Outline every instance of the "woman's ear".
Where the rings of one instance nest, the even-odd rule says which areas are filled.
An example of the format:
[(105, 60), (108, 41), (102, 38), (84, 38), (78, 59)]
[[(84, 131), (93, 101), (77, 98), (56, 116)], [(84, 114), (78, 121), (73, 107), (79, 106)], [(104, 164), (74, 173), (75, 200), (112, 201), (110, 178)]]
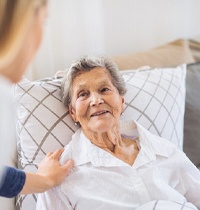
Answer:
[(122, 108), (121, 112), (125, 111), (124, 110), (124, 108), (125, 100), (123, 96), (121, 97), (122, 103), (121, 108)]
[(72, 118), (74, 121), (75, 122), (77, 122), (76, 117), (76, 113), (72, 106), (70, 104), (69, 109), (69, 113)]

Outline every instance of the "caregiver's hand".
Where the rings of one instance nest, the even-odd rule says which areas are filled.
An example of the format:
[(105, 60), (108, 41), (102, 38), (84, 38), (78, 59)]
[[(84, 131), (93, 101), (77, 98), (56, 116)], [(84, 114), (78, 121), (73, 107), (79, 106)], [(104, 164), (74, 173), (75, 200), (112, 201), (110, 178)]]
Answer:
[(36, 174), (34, 174), (26, 173), (26, 185), (25, 183), (23, 190), (22, 188), (21, 194), (35, 193), (38, 192), (38, 193), (43, 192), (61, 183), (73, 167), (74, 163), (73, 160), (66, 161), (68, 162), (63, 165), (60, 165), (59, 160), (61, 153), (62, 155), (63, 149), (59, 150), (57, 150), (54, 152), (48, 153), (39, 165)]

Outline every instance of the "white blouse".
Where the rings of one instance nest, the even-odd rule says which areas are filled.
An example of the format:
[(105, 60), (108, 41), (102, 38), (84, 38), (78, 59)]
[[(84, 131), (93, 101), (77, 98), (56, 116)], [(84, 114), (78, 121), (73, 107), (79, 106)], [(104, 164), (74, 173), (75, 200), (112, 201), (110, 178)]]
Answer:
[(62, 210), (87, 210), (91, 209), (100, 210), (131, 210), (151, 201), (158, 200), (165, 200), (177, 202), (184, 204), (186, 201), (191, 203), (200, 208), (200, 172), (191, 162), (181, 150), (177, 149), (175, 145), (164, 139), (154, 135), (137, 123), (132, 121), (123, 126), (122, 135), (134, 139), (138, 136), (139, 140), (137, 142), (140, 150), (134, 164), (131, 166), (98, 147), (94, 145), (88, 140), (80, 129), (73, 135), (72, 140), (66, 147), (61, 159), (61, 164), (72, 158), (75, 162), (75, 166), (70, 174), (66, 178), (62, 184), (38, 196), (37, 210), (53, 210), (57, 209)]

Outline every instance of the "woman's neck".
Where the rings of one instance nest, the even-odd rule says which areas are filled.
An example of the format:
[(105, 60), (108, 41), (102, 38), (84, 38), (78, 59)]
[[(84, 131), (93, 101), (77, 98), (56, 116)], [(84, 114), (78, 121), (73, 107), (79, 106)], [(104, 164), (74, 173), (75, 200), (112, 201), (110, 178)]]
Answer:
[(120, 159), (125, 162), (132, 166), (136, 158), (139, 151), (138, 147), (136, 142), (130, 139), (124, 138), (122, 137), (120, 133), (120, 129), (115, 128), (114, 130), (114, 128), (110, 130), (102, 133), (98, 133), (87, 131), (83, 131), (83, 132), (87, 138), (91, 141), (91, 143), (104, 150), (110, 153), (119, 159)]
[(83, 130), (83, 132), (87, 138), (91, 141), (91, 143), (97, 146), (102, 149), (107, 150), (111, 151), (109, 152), (114, 152), (115, 145), (116, 146), (122, 146), (122, 138), (120, 133), (120, 129), (117, 127), (115, 127), (111, 129), (104, 132), (95, 132), (88, 130)]

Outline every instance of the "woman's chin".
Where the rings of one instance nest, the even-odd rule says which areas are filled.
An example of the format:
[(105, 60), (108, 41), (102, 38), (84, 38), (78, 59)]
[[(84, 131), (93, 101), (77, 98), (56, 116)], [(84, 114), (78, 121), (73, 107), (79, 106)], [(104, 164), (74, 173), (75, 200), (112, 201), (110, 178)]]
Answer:
[(113, 128), (113, 126), (114, 126), (112, 122), (110, 121), (96, 120), (98, 121), (93, 122), (88, 124), (88, 128), (89, 127), (91, 131), (98, 133), (101, 133), (106, 132)]

